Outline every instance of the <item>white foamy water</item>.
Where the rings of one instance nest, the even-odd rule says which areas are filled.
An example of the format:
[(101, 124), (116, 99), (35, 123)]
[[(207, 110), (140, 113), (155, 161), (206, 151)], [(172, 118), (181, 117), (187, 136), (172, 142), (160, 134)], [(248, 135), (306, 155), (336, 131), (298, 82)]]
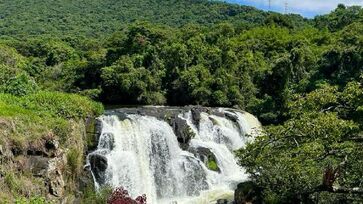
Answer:
[[(184, 119), (196, 136), (189, 141), (189, 148), (203, 148), (213, 153), (218, 165), (219, 171), (209, 170), (204, 162), (195, 155), (180, 148), (175, 134), (172, 127), (168, 123), (149, 116), (133, 115), (127, 115), (127, 119), (121, 120), (116, 116), (101, 116), (102, 131), (98, 147), (94, 154), (100, 154), (106, 157), (108, 165), (105, 174), (105, 184), (115, 187), (121, 186), (128, 190), (131, 196), (135, 197), (146, 193), (148, 203), (156, 204), (183, 203), (193, 204), (214, 203), (219, 199), (225, 198), (229, 199), (233, 197), (233, 190), (239, 182), (246, 180), (248, 176), (238, 164), (233, 152), (242, 147), (256, 135), (255, 130), (261, 128), (258, 120), (248, 113), (236, 112), (220, 109), (221, 113), (226, 112), (236, 117), (236, 121), (231, 120), (226, 117), (222, 117), (205, 113), (201, 113), (199, 124), (193, 124), (191, 112), (180, 114), (179, 118)], [(101, 185), (96, 182), (96, 186)]]

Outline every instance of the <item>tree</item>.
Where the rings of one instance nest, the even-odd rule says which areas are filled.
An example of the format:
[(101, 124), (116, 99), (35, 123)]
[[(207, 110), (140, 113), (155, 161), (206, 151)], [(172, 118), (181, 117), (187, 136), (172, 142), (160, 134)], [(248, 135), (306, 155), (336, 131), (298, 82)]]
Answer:
[[(363, 141), (360, 135), (362, 122), (359, 118), (348, 114), (358, 114), (357, 110), (363, 103), (361, 99), (363, 94), (361, 84), (353, 82), (347, 85), (343, 91), (339, 92), (337, 87), (324, 84), (318, 89), (303, 96), (297, 97), (288, 103), (289, 120), (280, 125), (266, 127), (266, 132), (256, 139), (255, 143), (249, 144), (246, 148), (239, 151), (240, 162), (242, 166), (246, 167), (248, 172), (252, 174), (254, 180), (264, 189), (265, 199), (270, 199), (280, 203), (297, 202), (312, 202), (313, 197), (322, 192), (332, 193), (329, 199), (338, 199), (335, 194), (346, 193), (338, 197), (344, 200), (359, 199), (359, 194), (363, 194), (362, 187), (362, 169), (360, 168), (363, 164), (360, 158), (363, 154)], [(356, 196), (350, 194), (358, 194)]]
[(161, 85), (158, 76), (153, 76), (152, 72), (144, 67), (135, 67), (134, 65), (138, 55), (134, 55), (133, 57), (126, 56), (122, 56), (118, 61), (111, 66), (102, 68), (101, 78), (103, 82), (103, 88), (105, 100), (112, 103), (122, 102), (124, 103), (151, 104), (161, 104), (165, 103), (164, 93), (161, 89)]

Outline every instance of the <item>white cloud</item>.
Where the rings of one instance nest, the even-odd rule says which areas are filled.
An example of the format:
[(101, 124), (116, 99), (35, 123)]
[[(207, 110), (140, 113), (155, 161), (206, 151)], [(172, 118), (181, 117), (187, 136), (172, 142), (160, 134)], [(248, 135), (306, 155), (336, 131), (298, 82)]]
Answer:
[[(271, 0), (271, 6), (275, 8), (281, 8), (281, 10), (283, 10), (285, 6), (285, 2), (289, 3), (288, 4), (288, 10), (291, 12), (301, 11), (308, 12), (321, 13), (325, 13), (330, 11), (336, 8), (339, 3), (342, 3), (346, 5), (358, 5), (363, 6), (363, 0)], [(268, 0), (245, 0), (245, 2), (249, 2), (254, 4), (257, 5), (261, 5), (268, 6), (269, 2)]]

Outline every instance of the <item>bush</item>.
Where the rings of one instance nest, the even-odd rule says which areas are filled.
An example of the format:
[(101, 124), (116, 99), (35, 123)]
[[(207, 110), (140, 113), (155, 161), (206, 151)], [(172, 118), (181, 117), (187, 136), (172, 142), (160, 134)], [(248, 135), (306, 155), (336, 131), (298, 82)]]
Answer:
[(38, 89), (38, 87), (34, 80), (26, 74), (22, 73), (8, 79), (4, 84), (0, 85), (0, 92), (11, 94), (17, 96), (26, 96), (24, 95), (35, 93)]

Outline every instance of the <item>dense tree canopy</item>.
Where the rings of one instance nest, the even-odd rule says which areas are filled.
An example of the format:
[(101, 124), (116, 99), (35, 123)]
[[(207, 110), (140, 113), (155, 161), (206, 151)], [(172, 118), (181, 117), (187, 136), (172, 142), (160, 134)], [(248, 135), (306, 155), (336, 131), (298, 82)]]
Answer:
[[(31, 1), (23, 0), (15, 0), (11, 1), (5, 1), (0, 4), (0, 9), (2, 12), (0, 16), (0, 34), (22, 37), (35, 36), (40, 34), (52, 36), (75, 35), (82, 35), (90, 37), (101, 37), (115, 31), (120, 27), (124, 27), (127, 24), (139, 20), (149, 21), (154, 23), (167, 25), (177, 27), (190, 23), (209, 25), (226, 21), (232, 22), (243, 27), (250, 27), (263, 24), (269, 15), (269, 14), (251, 7), (228, 4), (219, 1), (199, 0), (133, 0), (132, 2), (125, 0), (79, 0), (75, 1), (71, 0), (56, 0), (52, 1), (46, 0)], [(281, 23), (289, 22), (291, 26), (299, 26), (304, 24), (304, 19), (296, 15), (290, 16), (296, 21), (292, 22), (285, 21), (281, 15), (274, 14), (275, 20)]]
[[(363, 9), (355, 6), (349, 7), (341, 5), (332, 13), (308, 20), (296, 15), (285, 15), (263, 12), (252, 8), (205, 0), (191, 1), (142, 1), (86, 0), (74, 1), (37, 1), (13, 0), (0, 4), (0, 10), (4, 11), (0, 16), (0, 106), (3, 114), (14, 114), (6, 111), (14, 106), (21, 109), (41, 112), (41, 117), (72, 118), (86, 117), (89, 112), (99, 113), (102, 108), (77, 94), (108, 104), (129, 105), (159, 104), (178, 105), (195, 104), (209, 106), (239, 107), (256, 115), (266, 127), (264, 132), (254, 143), (239, 151), (240, 162), (252, 176), (253, 181), (262, 186), (266, 201), (273, 203), (329, 201), (362, 202), (362, 195), (357, 193), (363, 188), (363, 135)], [(73, 93), (68, 95), (59, 92)]]

